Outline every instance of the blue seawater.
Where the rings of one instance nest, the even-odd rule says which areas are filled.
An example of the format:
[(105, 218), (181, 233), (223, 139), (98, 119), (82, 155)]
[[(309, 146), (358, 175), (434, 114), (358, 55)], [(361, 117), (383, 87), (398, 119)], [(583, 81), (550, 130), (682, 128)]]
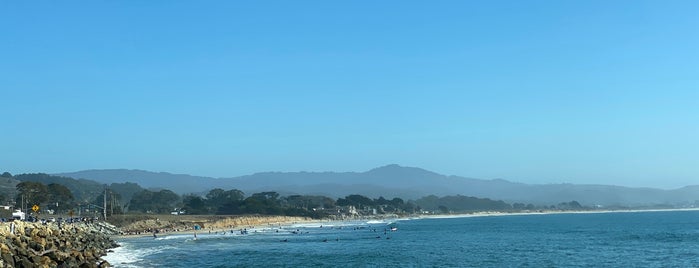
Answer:
[[(699, 267), (699, 211), (660, 211), (648, 212), (558, 214), (399, 220), (395, 222), (340, 222), (306, 225), (250, 229), (248, 235), (226, 232), (199, 234), (196, 240), (190, 235), (173, 235), (156, 238), (129, 238), (118, 241), (122, 246), (106, 257), (114, 267)], [(388, 230), (391, 226), (399, 228), (394, 232)]]

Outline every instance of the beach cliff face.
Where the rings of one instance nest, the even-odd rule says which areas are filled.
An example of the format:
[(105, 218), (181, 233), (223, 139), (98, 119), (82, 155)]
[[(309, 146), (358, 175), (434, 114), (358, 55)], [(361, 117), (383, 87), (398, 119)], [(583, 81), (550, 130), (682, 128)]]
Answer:
[(63, 224), (59, 227), (56, 223), (43, 224), (18, 221), (0, 223), (0, 268), (11, 267), (110, 267), (109, 263), (100, 258), (106, 254), (107, 250), (119, 246), (106, 235), (98, 231), (97, 227), (83, 223)]
[(161, 218), (142, 220), (120, 227), (122, 232), (127, 235), (149, 234), (154, 232), (161, 233), (166, 233), (180, 231), (194, 231), (194, 226), (198, 226), (203, 230), (223, 230), (233, 228), (244, 228), (252, 226), (274, 226), (282, 224), (298, 223), (311, 221), (312, 219), (304, 217), (278, 216), (256, 215), (246, 215), (242, 216), (237, 216), (213, 217), (200, 216), (173, 218)]

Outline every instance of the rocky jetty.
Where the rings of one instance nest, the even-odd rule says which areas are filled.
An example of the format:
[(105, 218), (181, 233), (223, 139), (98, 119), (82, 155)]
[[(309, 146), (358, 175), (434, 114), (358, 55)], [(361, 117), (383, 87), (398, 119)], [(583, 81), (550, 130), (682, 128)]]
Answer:
[(11, 267), (110, 267), (109, 263), (101, 259), (106, 253), (108, 249), (117, 247), (117, 244), (100, 230), (100, 226), (84, 223), (65, 223), (60, 225), (56, 223), (34, 223), (18, 221), (0, 223), (0, 268)]

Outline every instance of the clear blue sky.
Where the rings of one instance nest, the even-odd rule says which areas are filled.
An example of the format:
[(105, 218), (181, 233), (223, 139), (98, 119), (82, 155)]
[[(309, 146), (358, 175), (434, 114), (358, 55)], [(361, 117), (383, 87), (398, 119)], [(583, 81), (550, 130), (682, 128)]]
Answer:
[(672, 188), (699, 182), (699, 1), (549, 1), (222, 1), (13, 1), (0, 3), (0, 170), (14, 173), (35, 172), (51, 173), (104, 168), (123, 168), (224, 177), (267, 171), (362, 171), (392, 163), (423, 168), (444, 174), (490, 179), (498, 178), (527, 183), (585, 183)]

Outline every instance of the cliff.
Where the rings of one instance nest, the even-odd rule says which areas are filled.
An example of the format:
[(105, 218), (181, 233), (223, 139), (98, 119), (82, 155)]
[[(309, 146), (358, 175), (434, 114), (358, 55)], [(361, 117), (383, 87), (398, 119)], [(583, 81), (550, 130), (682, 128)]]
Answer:
[(253, 226), (266, 226), (310, 221), (311, 218), (283, 216), (250, 215), (238, 216), (180, 216), (170, 217), (167, 215), (162, 215), (162, 217), (138, 220), (134, 222), (121, 226), (122, 233), (129, 235), (142, 234), (146, 234), (154, 232), (161, 233), (166, 233), (176, 231), (192, 231), (195, 225), (199, 225), (202, 229), (211, 230), (219, 229), (242, 228)]

